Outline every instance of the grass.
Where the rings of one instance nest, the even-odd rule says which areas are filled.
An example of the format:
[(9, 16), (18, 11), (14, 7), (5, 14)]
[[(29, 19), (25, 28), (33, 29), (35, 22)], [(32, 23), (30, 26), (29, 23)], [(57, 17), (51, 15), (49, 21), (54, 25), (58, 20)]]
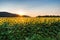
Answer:
[(32, 18), (18, 17), (11, 17), (13, 18), (5, 17), (6, 18), (1, 17), (0, 20), (0, 40), (60, 40), (60, 18), (58, 17), (51, 17), (53, 18), (50, 17), (46, 17), (36, 18)]

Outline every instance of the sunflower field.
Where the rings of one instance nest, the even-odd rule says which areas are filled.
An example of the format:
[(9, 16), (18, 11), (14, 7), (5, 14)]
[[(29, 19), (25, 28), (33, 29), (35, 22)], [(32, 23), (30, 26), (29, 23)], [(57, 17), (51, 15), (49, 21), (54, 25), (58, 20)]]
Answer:
[(34, 17), (31, 18), (27, 17), (0, 17), (0, 40), (60, 40), (60, 18), (58, 17), (42, 17), (38, 18)]

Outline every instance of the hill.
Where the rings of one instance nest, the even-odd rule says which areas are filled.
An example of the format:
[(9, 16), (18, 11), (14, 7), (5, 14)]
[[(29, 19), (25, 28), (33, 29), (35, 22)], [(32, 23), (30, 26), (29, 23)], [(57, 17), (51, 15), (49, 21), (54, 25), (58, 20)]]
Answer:
[(19, 17), (20, 15), (15, 14), (7, 12), (0, 12), (0, 17)]

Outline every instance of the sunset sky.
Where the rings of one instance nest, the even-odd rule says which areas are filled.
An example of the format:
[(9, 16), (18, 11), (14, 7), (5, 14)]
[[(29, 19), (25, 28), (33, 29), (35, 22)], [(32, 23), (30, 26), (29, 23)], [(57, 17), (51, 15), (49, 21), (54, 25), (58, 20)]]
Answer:
[(31, 16), (44, 15), (60, 15), (60, 0), (0, 0), (0, 13), (1, 11), (14, 13), (21, 15), (27, 15)]

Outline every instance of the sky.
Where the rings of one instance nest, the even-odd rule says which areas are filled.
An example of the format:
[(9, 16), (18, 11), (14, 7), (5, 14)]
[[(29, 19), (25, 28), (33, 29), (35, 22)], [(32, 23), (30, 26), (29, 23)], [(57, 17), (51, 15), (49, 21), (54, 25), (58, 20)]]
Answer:
[(28, 15), (34, 17), (35, 16), (42, 15), (40, 16), (47, 15), (60, 15), (60, 0), (0, 0), (0, 12), (3, 12), (1, 11), (5, 12), (9, 12), (21, 15)]

